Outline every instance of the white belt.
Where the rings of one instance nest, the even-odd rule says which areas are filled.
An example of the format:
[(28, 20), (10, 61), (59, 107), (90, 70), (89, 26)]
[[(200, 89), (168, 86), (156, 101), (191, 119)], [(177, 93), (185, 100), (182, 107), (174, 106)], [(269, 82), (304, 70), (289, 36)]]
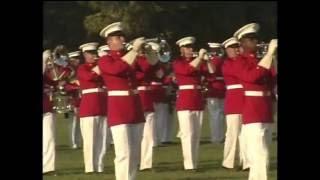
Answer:
[(108, 96), (129, 96), (134, 94), (138, 94), (138, 90), (110, 90), (112, 91), (108, 91)]
[(218, 77), (214, 78), (217, 80), (224, 80), (224, 77)]
[(245, 91), (245, 96), (270, 96), (271, 94), (271, 92), (269, 91)]
[(201, 86), (197, 85), (181, 85), (180, 87), (179, 85), (179, 90), (183, 90), (194, 89), (201, 89)]
[(162, 85), (162, 83), (160, 82), (151, 82), (151, 85)]
[(230, 85), (226, 86), (227, 90), (234, 89), (244, 88), (243, 87), (241, 84), (232, 84), (234, 85)]
[(168, 88), (168, 86), (161, 86), (164, 88)]
[(105, 92), (105, 90), (101, 88), (89, 88), (91, 89), (86, 89), (82, 90), (82, 94), (94, 93), (101, 92)]
[(142, 91), (151, 90), (151, 87), (147, 86), (140, 86), (136, 89)]

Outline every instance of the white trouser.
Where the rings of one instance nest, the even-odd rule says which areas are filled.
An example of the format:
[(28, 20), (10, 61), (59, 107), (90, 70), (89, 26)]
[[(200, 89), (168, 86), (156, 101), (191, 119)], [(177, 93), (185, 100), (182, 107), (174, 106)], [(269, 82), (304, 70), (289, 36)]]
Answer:
[(209, 119), (211, 132), (211, 140), (213, 143), (216, 142), (223, 142), (223, 141), (225, 137), (225, 129), (224, 110), (224, 99), (214, 98), (207, 98), (207, 103)]
[(200, 142), (202, 123), (203, 115), (203, 111), (193, 111), (186, 110), (182, 111), (178, 111), (178, 117), (179, 125), (181, 133), (181, 139), (182, 149), (184, 161), (184, 169), (196, 169), (197, 167), (198, 155), (198, 151)]
[(181, 134), (180, 125), (178, 128), (176, 137), (179, 138), (181, 138)]
[(155, 124), (156, 136), (157, 144), (160, 144), (160, 142), (167, 142), (171, 141), (173, 125), (173, 122), (171, 118), (170, 119), (169, 109), (169, 105), (166, 103), (154, 103), (155, 113)]
[[(272, 126), (272, 134), (275, 134), (275, 137), (277, 137), (277, 132), (278, 116), (278, 112), (277, 114), (278, 110), (278, 102), (276, 101), (277, 102), (273, 102), (273, 120), (274, 122)], [(273, 135), (272, 137), (274, 137)]]
[[(162, 142), (172, 142), (173, 140), (173, 131), (175, 128), (174, 116), (173, 113), (168, 112), (168, 117), (166, 122), (168, 122), (165, 125), (166, 129), (165, 127), (164, 135), (162, 139)], [(169, 105), (166, 107), (169, 108)]]
[(153, 112), (145, 112), (144, 114), (146, 121), (144, 125), (142, 140), (141, 145), (141, 155), (140, 166), (140, 170), (151, 168), (152, 168), (153, 147), (154, 143), (154, 122), (154, 117), (155, 113)]
[(247, 151), (250, 162), (249, 180), (267, 180), (267, 174), (269, 163), (269, 153), (268, 146), (270, 145), (271, 141), (271, 130), (270, 128), (271, 124), (267, 123), (252, 123), (248, 124), (244, 124), (243, 129), (245, 129), (245, 139), (248, 147)]
[(84, 163), (85, 165), (85, 172), (103, 172), (104, 168), (103, 159), (106, 152), (106, 139), (107, 131), (106, 133), (107, 127), (106, 129), (107, 124), (105, 116), (89, 116), (91, 117), (86, 117), (80, 118), (80, 126), (82, 134), (83, 142)]
[(144, 123), (140, 123), (136, 124), (124, 124), (113, 126), (111, 128), (114, 143), (115, 153), (115, 161), (114, 159), (115, 167), (115, 172), (116, 180), (134, 180), (138, 169), (138, 165), (140, 161), (141, 145), (142, 135)]
[(110, 127), (107, 126), (106, 129), (107, 127), (107, 137), (106, 141), (107, 147), (111, 144), (113, 144), (113, 140), (111, 131)]
[[(239, 161), (239, 165), (243, 167), (242, 168), (243, 170), (249, 168), (250, 166), (249, 156), (247, 151), (248, 147), (246, 146), (248, 146), (245, 138), (245, 132), (244, 123), (243, 125), (242, 123), (241, 128), (239, 136), (239, 154), (240, 156)], [(241, 120), (242, 122), (242, 119)]]
[(43, 160), (43, 170), (42, 172), (44, 173), (52, 171), (55, 171), (55, 153), (56, 155), (55, 146), (55, 116), (53, 113), (49, 112), (43, 114), (43, 149), (42, 147), (43, 152), (42, 156)]
[(69, 129), (69, 135), (71, 143), (71, 147), (74, 148), (78, 148), (80, 146), (81, 142), (81, 136), (80, 125), (78, 113), (79, 108), (74, 108), (74, 111), (73, 116), (74, 117), (70, 118)]
[(239, 149), (240, 139), (240, 135), (242, 120), (241, 121), (242, 115), (240, 114), (228, 114), (230, 115), (226, 115), (226, 121), (227, 125), (226, 138), (224, 146), (224, 156), (222, 165), (225, 167), (230, 168), (234, 168), (235, 163), (235, 159), (239, 157)]

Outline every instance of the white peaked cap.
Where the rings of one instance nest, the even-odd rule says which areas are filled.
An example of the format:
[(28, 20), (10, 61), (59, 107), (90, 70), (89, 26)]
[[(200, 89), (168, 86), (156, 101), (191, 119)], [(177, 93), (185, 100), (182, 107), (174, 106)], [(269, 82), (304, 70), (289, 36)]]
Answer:
[(160, 45), (157, 43), (153, 42), (149, 42), (146, 44), (149, 44), (153, 50), (159, 52), (160, 50)]
[(79, 49), (83, 50), (81, 51), (83, 52), (93, 50), (97, 50), (97, 47), (99, 43), (95, 42), (90, 42), (92, 43), (87, 43), (80, 46)]
[(81, 51), (80, 53), (80, 51), (76, 51), (68, 53), (68, 57), (70, 58), (80, 56)]
[(104, 56), (108, 54), (108, 52), (100, 50), (98, 50), (98, 56), (100, 57)]
[(260, 25), (256, 23), (251, 23), (249, 24), (248, 24), (244, 26), (235, 32), (233, 36), (237, 38), (238, 40), (242, 38), (245, 34), (253, 33), (257, 33), (259, 31), (260, 27)]
[(100, 36), (105, 38), (108, 37), (109, 34), (117, 31), (121, 31), (123, 30), (122, 23), (120, 22), (117, 22), (113, 23), (107, 26), (101, 30), (99, 34)]
[(239, 44), (239, 41), (234, 37), (232, 37), (228, 39), (223, 42), (222, 45), (225, 49), (226, 48), (231, 45), (235, 44)]
[(209, 42), (208, 44), (210, 48), (220, 48), (221, 46), (221, 44), (219, 43), (211, 43)]
[(180, 39), (175, 43), (180, 47), (181, 47), (185, 45), (192, 44), (196, 41), (196, 38), (191, 36), (189, 37), (185, 37)]
[(109, 51), (110, 49), (108, 45), (102, 45), (104, 46), (100, 46), (98, 49), (98, 51)]

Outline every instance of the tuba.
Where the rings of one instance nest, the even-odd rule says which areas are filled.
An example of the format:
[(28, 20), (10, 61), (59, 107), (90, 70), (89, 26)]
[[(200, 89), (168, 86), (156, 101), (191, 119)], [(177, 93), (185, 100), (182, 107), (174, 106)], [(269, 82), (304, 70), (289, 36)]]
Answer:
[[(57, 82), (58, 82), (58, 87), (56, 88), (56, 92), (54, 92), (53, 97), (53, 104), (54, 104), (53, 108), (56, 112), (60, 114), (64, 114), (69, 112), (72, 111), (71, 100), (71, 98), (67, 93), (64, 88), (64, 84), (62, 84), (62, 81), (70, 79), (71, 77), (75, 75), (75, 71), (74, 73), (71, 68), (67, 68), (68, 64), (68, 52), (65, 46), (63, 45), (58, 45), (54, 50), (52, 54), (52, 58), (50, 62), (51, 73), (53, 74), (53, 80)], [(69, 69), (71, 72), (70, 74), (68, 71)]]

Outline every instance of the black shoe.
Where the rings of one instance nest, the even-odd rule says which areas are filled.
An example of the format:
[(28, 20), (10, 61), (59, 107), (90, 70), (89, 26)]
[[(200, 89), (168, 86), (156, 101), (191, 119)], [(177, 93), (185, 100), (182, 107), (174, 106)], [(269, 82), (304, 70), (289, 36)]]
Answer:
[(85, 172), (86, 175), (93, 175), (95, 173), (93, 172)]
[(198, 171), (198, 169), (185, 169), (185, 171), (192, 173), (197, 173)]
[(169, 145), (174, 143), (170, 141), (164, 141), (166, 142), (162, 142), (162, 144), (168, 144)]
[(249, 171), (251, 169), (249, 168), (245, 168), (247, 169), (242, 169), (242, 171)]
[(146, 172), (153, 171), (153, 169), (151, 168), (145, 168), (147, 169), (138, 170), (141, 172)]
[(223, 169), (230, 170), (234, 170), (234, 168), (230, 168), (223, 166), (222, 167)]
[(43, 175), (48, 176), (57, 176), (57, 173), (54, 171), (48, 171), (50, 172), (43, 173)]

